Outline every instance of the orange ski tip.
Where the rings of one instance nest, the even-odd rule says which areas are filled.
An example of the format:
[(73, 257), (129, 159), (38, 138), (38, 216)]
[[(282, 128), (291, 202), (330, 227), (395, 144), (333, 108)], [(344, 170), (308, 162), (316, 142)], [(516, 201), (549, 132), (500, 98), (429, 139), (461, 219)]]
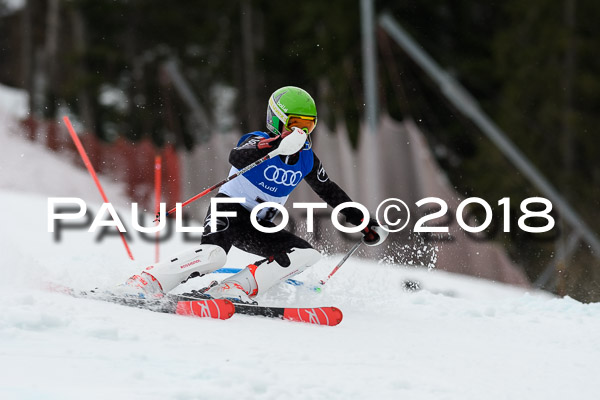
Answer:
[[(342, 312), (339, 308), (331, 306), (331, 313), (334, 317), (332, 322), (332, 326), (338, 325), (342, 321), (343, 317), (343, 313)], [(337, 321), (337, 323), (333, 323), (333, 321)]]
[(334, 326), (338, 325), (342, 321), (343, 317), (341, 310), (335, 307), (318, 307), (314, 308), (295, 308), (285, 309), (283, 316), (283, 319), (299, 322), (303, 322), (317, 325)]
[(234, 303), (229, 300), (225, 299), (224, 298), (223, 302), (227, 305), (228, 309), (225, 310), (226, 314), (228, 317), (223, 319), (225, 319), (230, 318), (235, 312), (235, 307)]

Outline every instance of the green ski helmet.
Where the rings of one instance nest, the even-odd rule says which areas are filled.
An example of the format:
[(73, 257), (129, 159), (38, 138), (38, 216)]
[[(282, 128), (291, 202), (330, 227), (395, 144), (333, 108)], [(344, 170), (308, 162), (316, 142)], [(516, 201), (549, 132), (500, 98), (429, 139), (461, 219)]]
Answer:
[(294, 126), (304, 130), (308, 135), (312, 132), (317, 122), (317, 112), (315, 103), (312, 97), (304, 90), (300, 88), (292, 86), (286, 86), (275, 91), (271, 96), (268, 103), (266, 125), (271, 132), (276, 135), (281, 135), (285, 129)]

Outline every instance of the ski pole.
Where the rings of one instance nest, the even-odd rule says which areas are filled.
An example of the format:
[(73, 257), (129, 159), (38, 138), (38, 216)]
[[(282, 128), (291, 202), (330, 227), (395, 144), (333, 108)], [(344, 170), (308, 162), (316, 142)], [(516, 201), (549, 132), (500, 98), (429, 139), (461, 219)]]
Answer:
[[(208, 188), (189, 199), (181, 204), (182, 208), (194, 201), (202, 197), (220, 187), (226, 183), (245, 173), (246, 172), (264, 162), (277, 155), (277, 149), (271, 152), (265, 156), (240, 170), (234, 174), (228, 177), (222, 181)], [(176, 207), (175, 207), (168, 211), (167, 211), (165, 216), (168, 216), (176, 212)], [(160, 221), (160, 212), (156, 214), (156, 219), (152, 222)]]
[(335, 267), (329, 275), (325, 279), (320, 281), (320, 284), (323, 285), (336, 273), (347, 260), (350, 256), (356, 252), (363, 242), (361, 237), (361, 240), (356, 243)]

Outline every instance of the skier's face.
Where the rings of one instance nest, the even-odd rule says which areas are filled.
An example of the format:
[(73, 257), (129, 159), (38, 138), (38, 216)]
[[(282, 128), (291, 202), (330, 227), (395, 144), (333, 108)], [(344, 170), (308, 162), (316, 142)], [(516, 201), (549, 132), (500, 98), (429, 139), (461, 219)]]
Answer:
[(289, 116), (287, 126), (290, 129), (296, 127), (304, 131), (308, 134), (312, 132), (316, 124), (316, 118), (312, 117), (298, 116)]

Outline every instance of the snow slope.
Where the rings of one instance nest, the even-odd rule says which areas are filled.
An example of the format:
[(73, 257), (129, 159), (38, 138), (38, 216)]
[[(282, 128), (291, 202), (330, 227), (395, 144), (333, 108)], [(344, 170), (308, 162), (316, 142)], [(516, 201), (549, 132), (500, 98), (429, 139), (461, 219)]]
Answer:
[[(29, 143), (0, 131), (0, 139), (13, 164), (0, 163), (0, 203), (5, 211), (0, 229), (0, 399), (365, 399), (596, 399), (600, 390), (596, 368), (600, 353), (600, 304), (583, 304), (568, 298), (559, 299), (542, 293), (525, 293), (521, 289), (437, 271), (386, 264), (354, 257), (333, 277), (321, 294), (283, 284), (258, 300), (265, 304), (336, 305), (344, 311), (344, 320), (338, 327), (323, 327), (238, 315), (226, 321), (205, 320), (156, 313), (90, 300), (76, 299), (43, 290), (44, 282), (53, 281), (79, 288), (112, 286), (153, 261), (153, 245), (133, 234), (131, 244), (136, 261), (129, 261), (118, 237), (112, 236), (97, 242), (95, 234), (75, 230), (65, 231), (59, 243), (47, 231), (47, 197), (73, 183), (93, 208), (99, 206), (91, 181), (83, 181), (85, 174)], [(312, 284), (327, 275), (341, 255), (330, 256), (297, 278)], [(179, 237), (164, 244), (161, 254), (168, 256), (191, 246)], [(246, 253), (233, 252), (227, 266), (241, 266), (249, 261)], [(178, 291), (195, 287), (222, 275), (193, 279)], [(36, 169), (21, 168), (18, 158), (32, 159)], [(406, 291), (406, 281), (419, 283), (421, 291)], [(106, 190), (109, 197), (120, 188), (114, 185)], [(119, 209), (127, 221), (129, 212)]]

